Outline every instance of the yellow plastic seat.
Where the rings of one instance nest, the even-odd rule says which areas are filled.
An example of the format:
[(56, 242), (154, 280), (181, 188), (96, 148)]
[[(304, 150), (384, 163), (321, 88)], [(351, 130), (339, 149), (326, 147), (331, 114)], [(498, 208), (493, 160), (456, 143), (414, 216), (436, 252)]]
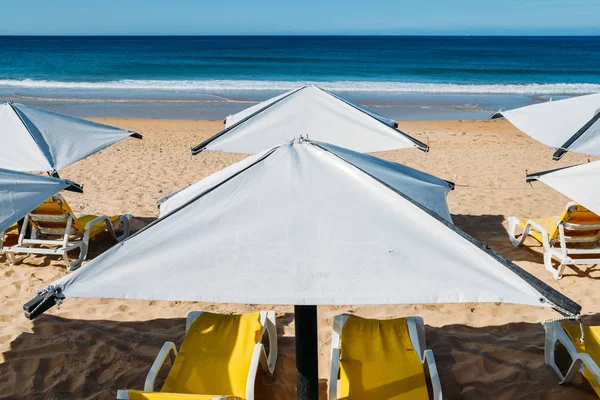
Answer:
[[(560, 384), (565, 384), (570, 382), (577, 373), (582, 372), (595, 392), (600, 398), (600, 368), (597, 366), (600, 361), (600, 326), (583, 326), (584, 336), (583, 344), (581, 341), (581, 325), (569, 322), (555, 322), (557, 321), (544, 324), (546, 333), (545, 352), (545, 360), (546, 364), (552, 367), (559, 377)], [(563, 375), (563, 372), (558, 368), (555, 358), (555, 349), (557, 343), (561, 343), (567, 351), (572, 361), (567, 373)]]
[[(86, 258), (90, 239), (107, 230), (117, 242), (122, 240), (129, 236), (131, 215), (127, 214), (109, 217), (105, 216), (87, 215), (76, 217), (71, 208), (62, 196), (57, 194), (44, 202), (26, 216), (16, 245), (1, 249), (6, 253), (10, 263), (15, 264), (21, 260), (16, 259), (15, 254), (23, 253), (27, 256), (31, 254), (58, 255), (63, 256), (69, 270), (73, 270), (79, 267)], [(71, 263), (67, 253), (79, 249), (79, 257)], [(123, 223), (124, 233), (120, 236), (115, 235), (115, 229), (119, 223)], [(31, 230), (27, 229), (30, 224)]]
[[(422, 319), (417, 317), (383, 320), (368, 319), (344, 315), (334, 318), (334, 332), (332, 338), (332, 365), (329, 394), (330, 399), (373, 400), (380, 400), (430, 399), (427, 385), (425, 363), (431, 379), (434, 399), (441, 398), (441, 387), (432, 351), (425, 350), (424, 327)], [(337, 384), (339, 370), (339, 391)]]
[[(531, 219), (516, 217), (509, 217), (509, 238), (515, 247), (522, 246), (527, 236), (531, 236), (542, 244), (544, 253), (544, 264), (546, 269), (551, 272), (555, 279), (560, 279), (566, 265), (596, 264), (600, 262), (600, 216), (571, 201), (565, 208), (559, 217), (554, 217), (535, 219)], [(560, 261), (560, 266), (554, 267), (552, 263), (553, 257)], [(516, 231), (517, 225), (523, 232), (519, 239)]]
[[(203, 312), (195, 312), (188, 315), (188, 329), (184, 340), (178, 353), (173, 342), (165, 342), (147, 377), (144, 391), (135, 390), (119, 391), (118, 399), (142, 400), (163, 399), (211, 399), (216, 398), (253, 399), (255, 375), (259, 364), (271, 375), (274, 370), (277, 349), (274, 312), (259, 312), (236, 315), (226, 315)], [(154, 381), (166, 358), (173, 353), (175, 357), (165, 382), (159, 392), (154, 392)], [(268, 359), (261, 341), (265, 331), (269, 336), (270, 351)]]
[[(545, 217), (547, 218), (532, 219), (537, 223), (545, 229), (551, 241), (555, 240), (558, 235), (558, 223), (563, 219), (560, 217)], [(541, 231), (532, 227), (529, 233), (529, 235), (536, 239), (538, 242), (543, 243), (543, 237)], [(518, 225), (524, 230), (529, 220), (525, 218), (518, 218)]]

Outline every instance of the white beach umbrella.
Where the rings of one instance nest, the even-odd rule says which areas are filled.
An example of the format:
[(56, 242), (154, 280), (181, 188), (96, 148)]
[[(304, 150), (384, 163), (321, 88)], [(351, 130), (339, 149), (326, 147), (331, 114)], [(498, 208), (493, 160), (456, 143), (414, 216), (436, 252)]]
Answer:
[(173, 197), (162, 204), (169, 209), (162, 217), (74, 272), (54, 282), (23, 307), (28, 318), (34, 318), (62, 299), (71, 297), (193, 301), (263, 304), (293, 304), (295, 308), (298, 388), (298, 398), (315, 398), (318, 379), (316, 305), (405, 304), (475, 302), (502, 302), (551, 307), (571, 318), (579, 316), (580, 306), (457, 228), (452, 224), (376, 175), (378, 166), (369, 165), (370, 159), (356, 160), (332, 146), (309, 141), (276, 146), (208, 178), (201, 190), (193, 189), (193, 196)]
[(549, 146), (557, 149), (553, 156), (553, 160), (558, 160), (568, 151), (600, 156), (600, 93), (532, 105), (507, 111), (502, 111), (495, 114), (491, 118), (504, 117), (524, 133)]
[(336, 304), (396, 304), (472, 302), (506, 302), (559, 308), (573, 315), (578, 313), (578, 306), (518, 267), (495, 253), (410, 197), (328, 150), (326, 145), (305, 141), (277, 146), (256, 156), (236, 172), (213, 180), (205, 190), (175, 208), (144, 229), (120, 243), (78, 270), (52, 284), (61, 297), (104, 297), (129, 299), (203, 301), (238, 303), (313, 305)]
[[(434, 176), (401, 164), (392, 162), (366, 154), (357, 152), (322, 142), (315, 142), (323, 149), (328, 151), (365, 172), (385, 184), (403, 193), (427, 208), (435, 212), (450, 223), (452, 221), (446, 198), (448, 192), (454, 189), (454, 184)], [(160, 213), (161, 217), (178, 208), (203, 192), (209, 189), (217, 182), (225, 180), (251, 165), (259, 159), (262, 153), (251, 156), (216, 173), (186, 188), (167, 197), (159, 202)]]
[(110, 145), (130, 136), (141, 138), (139, 134), (118, 128), (56, 113), (47, 110), (11, 102), (0, 104), (0, 140), (2, 144), (0, 148), (0, 167), (13, 170), (24, 171), (44, 171), (52, 173), (101, 150)]
[(597, 214), (600, 215), (600, 161), (597, 161), (563, 168), (526, 175), (528, 181), (540, 181), (551, 187)]
[(50, 197), (62, 190), (74, 185), (74, 183), (66, 180), (15, 171), (0, 169), (0, 232), (4, 232), (8, 228)]
[(427, 145), (398, 130), (394, 121), (386, 118), (313, 85), (308, 85), (283, 94), (229, 117), (225, 121), (227, 128), (191, 149), (194, 154), (206, 149), (220, 151), (250, 154), (256, 154), (266, 149), (302, 136), (310, 139), (329, 143), (360, 152), (369, 152), (416, 147), (427, 152)]

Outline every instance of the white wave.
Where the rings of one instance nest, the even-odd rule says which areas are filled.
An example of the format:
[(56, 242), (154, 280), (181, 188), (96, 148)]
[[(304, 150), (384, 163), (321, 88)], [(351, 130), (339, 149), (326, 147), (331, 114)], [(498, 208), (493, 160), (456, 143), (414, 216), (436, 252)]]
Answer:
[(124, 80), (97, 82), (73, 82), (25, 79), (21, 80), (7, 79), (0, 79), (0, 87), (9, 88), (34, 89), (100, 90), (117, 90), (182, 91), (190, 92), (195, 91), (265, 91), (269, 90), (280, 91), (290, 90), (305, 84), (313, 83), (329, 90), (345, 92), (420, 93), (475, 94), (582, 94), (600, 92), (600, 84), (573, 83), (545, 84), (462, 84), (440, 83), (425, 83), (370, 81), (332, 81), (326, 82), (292, 81), (229, 80)]

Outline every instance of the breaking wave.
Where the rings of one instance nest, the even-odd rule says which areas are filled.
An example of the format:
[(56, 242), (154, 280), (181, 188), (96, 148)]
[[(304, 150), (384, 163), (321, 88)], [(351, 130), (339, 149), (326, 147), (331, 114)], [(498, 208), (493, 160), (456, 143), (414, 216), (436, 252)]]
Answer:
[(104, 90), (176, 91), (192, 92), (197, 91), (209, 92), (232, 91), (275, 91), (290, 90), (305, 84), (314, 83), (326, 89), (341, 92), (402, 93), (433, 93), (456, 94), (524, 94), (528, 95), (561, 94), (583, 94), (600, 92), (600, 84), (570, 83), (540, 84), (535, 83), (525, 84), (468, 84), (446, 83), (421, 83), (378, 81), (335, 81), (317, 82), (295, 81), (259, 80), (122, 80), (91, 82), (77, 82), (25, 79), (0, 79), (0, 87), (20, 89)]

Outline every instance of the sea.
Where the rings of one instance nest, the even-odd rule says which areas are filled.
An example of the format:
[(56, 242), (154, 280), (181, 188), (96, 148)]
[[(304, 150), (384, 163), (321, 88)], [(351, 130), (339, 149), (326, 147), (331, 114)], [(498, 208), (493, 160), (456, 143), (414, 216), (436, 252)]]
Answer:
[(314, 83), (394, 119), (447, 119), (488, 118), (493, 112), (563, 97), (600, 92), (600, 37), (530, 37), (430, 36), (226, 36), (68, 37), (0, 36), (0, 99), (31, 104), (82, 117), (133, 117), (195, 119), (221, 119), (260, 101), (307, 83)]

